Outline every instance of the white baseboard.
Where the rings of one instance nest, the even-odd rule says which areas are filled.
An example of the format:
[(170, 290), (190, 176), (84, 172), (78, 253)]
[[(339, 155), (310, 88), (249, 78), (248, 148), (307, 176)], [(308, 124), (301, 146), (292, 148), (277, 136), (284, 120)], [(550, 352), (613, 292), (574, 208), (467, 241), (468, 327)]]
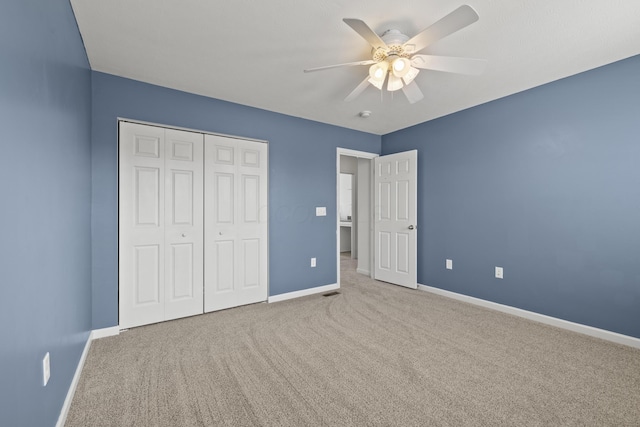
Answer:
[(92, 333), (90, 333), (79, 361), (74, 375), (61, 410), (56, 426), (57, 427), (64, 427), (66, 420), (75, 391), (78, 384), (83, 367), (92, 341)]
[(119, 325), (114, 327), (106, 328), (94, 330), (90, 333), (77, 366), (76, 370), (68, 391), (56, 425), (56, 427), (64, 427), (69, 410), (88, 354), (91, 344), (93, 340), (110, 336), (118, 335), (120, 331)]
[(369, 270), (357, 268), (356, 271), (357, 273), (369, 276), (371, 275)]
[(546, 324), (579, 333), (616, 343), (640, 349), (640, 339), (633, 337), (565, 320), (509, 306), (465, 295), (429, 286), (418, 284), (418, 289), (480, 306)]
[(339, 289), (339, 284), (329, 284), (308, 289), (297, 291), (271, 296), (267, 299), (269, 303), (278, 302), (282, 301), (301, 297), (330, 291), (334, 290)]
[(119, 335), (120, 331), (120, 330), (119, 326), (113, 326), (115, 327), (111, 327), (93, 330), (91, 334), (91, 339), (93, 340), (107, 337), (112, 336)]

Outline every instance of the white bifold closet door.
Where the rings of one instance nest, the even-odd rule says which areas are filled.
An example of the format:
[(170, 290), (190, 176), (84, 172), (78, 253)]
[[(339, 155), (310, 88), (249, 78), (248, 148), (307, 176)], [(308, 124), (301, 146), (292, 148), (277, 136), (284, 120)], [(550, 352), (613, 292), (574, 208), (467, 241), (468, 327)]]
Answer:
[(122, 329), (203, 313), (203, 135), (199, 133), (165, 129), (160, 127), (120, 122), (119, 135), (120, 140), (119, 155), (120, 169), (119, 180), (119, 324)]
[(267, 300), (267, 233), (267, 144), (258, 142), (205, 134), (205, 312), (213, 311)]

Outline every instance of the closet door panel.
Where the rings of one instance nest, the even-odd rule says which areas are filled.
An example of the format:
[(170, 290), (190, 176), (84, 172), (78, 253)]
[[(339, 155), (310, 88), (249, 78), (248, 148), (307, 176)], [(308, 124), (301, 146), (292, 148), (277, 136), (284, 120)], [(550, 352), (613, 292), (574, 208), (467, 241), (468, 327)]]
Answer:
[(133, 267), (133, 304), (134, 309), (150, 305), (155, 305), (160, 303), (162, 270), (162, 266), (160, 244), (133, 245), (134, 258)]
[(203, 239), (204, 228), (203, 207), (203, 135), (199, 133), (166, 129), (166, 171), (165, 175), (166, 187), (166, 203), (165, 208), (167, 219), (165, 227), (166, 253), (165, 320), (173, 319), (203, 313)]
[(120, 122), (119, 127), (120, 144), (119, 149), (120, 168), (119, 173), (119, 324), (123, 329), (196, 314), (203, 312), (203, 134), (166, 129), (161, 127)]
[(233, 173), (214, 173), (215, 179), (215, 188), (212, 194), (215, 199), (215, 215), (209, 218), (208, 221), (213, 221), (213, 224), (218, 227), (223, 227), (226, 225), (233, 225), (235, 218), (235, 200), (234, 183), (235, 177)]
[(260, 216), (260, 177), (255, 175), (242, 175), (242, 191), (243, 195), (242, 206), (242, 219), (244, 223), (251, 223), (255, 224), (259, 222)]
[(215, 281), (216, 287), (212, 290), (214, 299), (217, 298), (223, 298), (233, 292), (234, 288), (234, 273), (235, 255), (234, 240), (218, 240), (215, 244), (215, 255), (214, 262), (211, 266), (215, 276)]
[(194, 175), (193, 171), (183, 170), (171, 170), (172, 198), (171, 203), (172, 215), (172, 226), (194, 226)]
[(266, 300), (268, 287), (267, 258), (267, 229), (267, 156), (267, 144), (244, 140), (238, 142), (238, 147), (240, 160), (237, 168), (237, 172), (242, 182), (241, 213), (238, 218), (239, 224), (238, 238), (242, 241), (242, 265), (237, 268), (243, 273), (238, 284), (240, 300), (247, 304)]
[(191, 243), (180, 243), (170, 245), (169, 274), (169, 283), (171, 283), (170, 289), (171, 293), (166, 300), (174, 302), (194, 298), (197, 294), (194, 281), (194, 245)]
[(242, 256), (244, 260), (244, 264), (242, 268), (241, 285), (243, 289), (248, 289), (260, 287), (261, 282), (260, 278), (261, 274), (260, 255), (261, 250), (260, 245), (260, 239), (244, 239), (242, 242)]
[(155, 228), (160, 227), (160, 219), (161, 215), (160, 202), (161, 196), (160, 194), (161, 184), (160, 180), (161, 168), (157, 167), (134, 167), (133, 176), (134, 184), (133, 182), (134, 217), (133, 221), (136, 228), (145, 227)]
[(238, 203), (236, 198), (237, 190), (236, 175), (235, 171), (237, 154), (233, 139), (206, 135), (205, 140), (205, 299), (205, 312), (217, 310), (236, 306), (236, 286), (237, 244), (236, 240)]
[(262, 143), (212, 135), (206, 135), (205, 143), (205, 312), (213, 311), (267, 300), (267, 145)]
[(164, 320), (165, 263), (164, 256), (164, 211), (165, 183), (163, 178), (165, 169), (164, 160), (164, 130), (160, 128), (121, 122), (119, 126), (119, 136), (120, 140), (119, 153), (120, 172), (119, 203), (119, 324), (122, 329), (157, 322)]

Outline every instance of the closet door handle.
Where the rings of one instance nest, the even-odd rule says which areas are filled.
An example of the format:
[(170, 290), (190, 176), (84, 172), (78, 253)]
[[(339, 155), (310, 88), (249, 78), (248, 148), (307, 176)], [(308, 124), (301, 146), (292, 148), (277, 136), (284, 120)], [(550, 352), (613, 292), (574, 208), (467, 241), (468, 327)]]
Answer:
[(188, 235), (186, 233), (182, 233), (182, 237), (186, 237)]
[(414, 228), (414, 225), (409, 225), (408, 228), (410, 230), (414, 230), (415, 226)]

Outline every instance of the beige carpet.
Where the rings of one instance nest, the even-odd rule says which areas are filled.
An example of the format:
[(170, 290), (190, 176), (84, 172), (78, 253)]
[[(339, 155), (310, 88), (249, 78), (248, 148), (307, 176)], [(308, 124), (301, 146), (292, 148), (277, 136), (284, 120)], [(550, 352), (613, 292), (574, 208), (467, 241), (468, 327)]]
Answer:
[(67, 420), (66, 426), (493, 426), (503, 425), (518, 426), (640, 426), (640, 351), (426, 293), (375, 282), (355, 273), (353, 261), (344, 258), (340, 295), (325, 297), (318, 295), (272, 304), (259, 304), (135, 329), (93, 342)]

